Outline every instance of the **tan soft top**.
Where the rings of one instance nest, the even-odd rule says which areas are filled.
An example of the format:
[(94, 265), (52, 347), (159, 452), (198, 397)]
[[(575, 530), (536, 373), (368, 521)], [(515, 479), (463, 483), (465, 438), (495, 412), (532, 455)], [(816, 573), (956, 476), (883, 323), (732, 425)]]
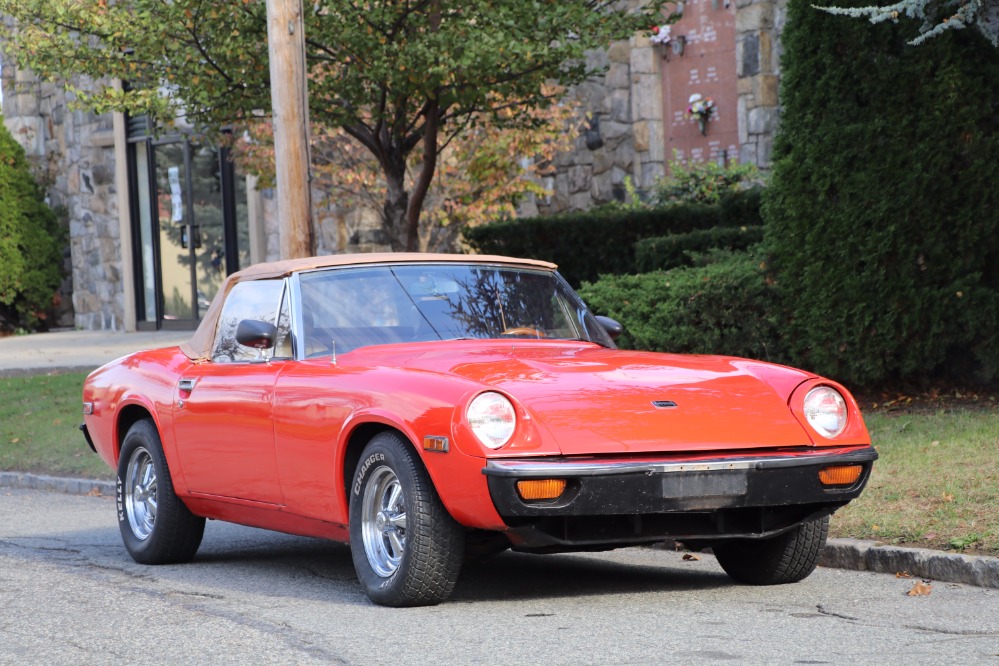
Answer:
[(329, 267), (372, 264), (381, 264), (449, 262), (514, 265), (555, 270), (557, 265), (544, 261), (489, 255), (472, 255), (417, 253), (367, 253), (363, 254), (343, 254), (285, 260), (252, 265), (227, 277), (221, 286), (191, 339), (180, 345), (181, 351), (195, 362), (210, 359), (216, 328), (226, 296), (237, 282), (253, 280), (282, 278), (296, 272)]

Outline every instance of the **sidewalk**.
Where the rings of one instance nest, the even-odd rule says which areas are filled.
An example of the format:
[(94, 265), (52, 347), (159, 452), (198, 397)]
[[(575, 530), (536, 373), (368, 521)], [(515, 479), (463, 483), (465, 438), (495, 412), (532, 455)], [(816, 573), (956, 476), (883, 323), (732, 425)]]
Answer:
[(31, 374), (36, 372), (71, 369), (86, 370), (93, 369), (122, 356), (139, 350), (176, 345), (190, 338), (194, 331), (156, 331), (127, 333), (107, 331), (92, 331), (61, 330), (52, 332), (15, 336), (0, 337), (0, 377)]

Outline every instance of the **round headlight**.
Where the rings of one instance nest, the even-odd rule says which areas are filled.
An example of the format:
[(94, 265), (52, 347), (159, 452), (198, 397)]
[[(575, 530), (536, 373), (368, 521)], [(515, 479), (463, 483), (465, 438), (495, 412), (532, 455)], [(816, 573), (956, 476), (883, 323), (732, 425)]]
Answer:
[(829, 387), (821, 386), (809, 391), (804, 400), (804, 412), (809, 425), (826, 438), (834, 438), (840, 435), (846, 428), (848, 419), (846, 402), (839, 392)]
[(498, 449), (507, 443), (513, 435), (516, 424), (516, 416), (514, 408), (510, 401), (501, 394), (493, 392), (487, 392), (479, 395), (469, 403), (466, 413), (467, 419), (473, 432), (483, 445), (492, 449)]

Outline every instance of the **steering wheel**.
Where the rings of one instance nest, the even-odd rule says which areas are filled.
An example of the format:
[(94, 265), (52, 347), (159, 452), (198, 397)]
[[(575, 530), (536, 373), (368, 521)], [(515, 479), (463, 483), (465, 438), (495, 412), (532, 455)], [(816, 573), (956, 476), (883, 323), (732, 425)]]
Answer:
[(526, 336), (536, 338), (545, 338), (547, 337), (546, 333), (536, 328), (524, 326), (525, 327), (516, 327), (505, 329), (500, 335), (507, 336)]

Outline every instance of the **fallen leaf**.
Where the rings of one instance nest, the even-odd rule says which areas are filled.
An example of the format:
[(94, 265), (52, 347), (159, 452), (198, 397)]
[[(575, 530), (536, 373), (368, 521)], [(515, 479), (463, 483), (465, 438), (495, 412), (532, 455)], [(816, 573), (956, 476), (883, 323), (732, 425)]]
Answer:
[(698, 561), (701, 559), (698, 555), (690, 553), (686, 553), (680, 558), (684, 561)]
[(907, 596), (926, 596), (930, 595), (932, 587), (931, 583), (928, 581), (922, 580), (924, 581), (917, 581), (907, 593)]
[(18, 438), (14, 438), (10, 440), (10, 443), (15, 444), (19, 442), (21, 440)]
[(94, 487), (87, 494), (87, 496), (95, 497), (99, 497), (102, 496), (102, 492), (101, 492), (100, 488)]
[(940, 441), (939, 440), (935, 440), (931, 442), (931, 446), (933, 446), (935, 447), (940, 445)]
[(946, 502), (952, 502), (954, 499), (954, 495), (949, 493), (944, 492), (943, 494), (942, 492), (942, 499)]
[(906, 571), (896, 572), (896, 578), (902, 579), (903, 578), (907, 579), (912, 577), (912, 575), (908, 572)]

